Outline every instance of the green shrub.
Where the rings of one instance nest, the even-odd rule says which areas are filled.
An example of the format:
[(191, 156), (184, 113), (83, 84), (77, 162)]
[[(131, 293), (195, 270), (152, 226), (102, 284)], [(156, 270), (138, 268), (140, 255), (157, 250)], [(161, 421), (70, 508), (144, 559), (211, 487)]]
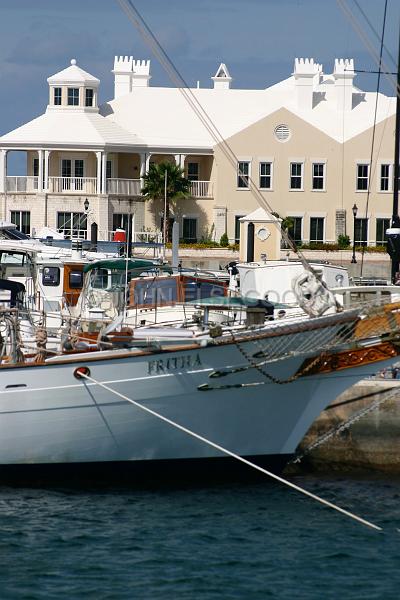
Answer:
[(339, 235), (338, 238), (338, 245), (340, 249), (345, 249), (350, 247), (350, 237), (347, 235)]
[(229, 239), (226, 232), (221, 236), (220, 241), (220, 246), (223, 247), (228, 247), (229, 245)]

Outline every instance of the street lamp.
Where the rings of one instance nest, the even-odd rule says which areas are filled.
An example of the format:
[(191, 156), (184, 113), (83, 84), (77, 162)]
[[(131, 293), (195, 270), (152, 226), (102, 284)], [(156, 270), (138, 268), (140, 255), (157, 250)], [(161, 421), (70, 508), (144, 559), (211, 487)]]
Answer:
[(86, 197), (84, 204), (84, 211), (87, 213), (89, 209), (89, 202), (87, 198)]
[(356, 227), (356, 218), (358, 210), (358, 208), (356, 204), (354, 204), (352, 208), (353, 216), (353, 253), (351, 261), (351, 263), (357, 263), (355, 252), (355, 247)]

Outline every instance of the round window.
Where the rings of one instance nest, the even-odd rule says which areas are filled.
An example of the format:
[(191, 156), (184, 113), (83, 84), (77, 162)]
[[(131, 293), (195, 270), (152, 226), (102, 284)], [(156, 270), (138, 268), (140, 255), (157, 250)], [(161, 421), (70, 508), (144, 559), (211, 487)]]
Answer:
[(275, 136), (278, 141), (283, 142), (287, 141), (290, 137), (291, 133), (289, 128), (286, 124), (281, 124), (276, 127), (274, 132)]

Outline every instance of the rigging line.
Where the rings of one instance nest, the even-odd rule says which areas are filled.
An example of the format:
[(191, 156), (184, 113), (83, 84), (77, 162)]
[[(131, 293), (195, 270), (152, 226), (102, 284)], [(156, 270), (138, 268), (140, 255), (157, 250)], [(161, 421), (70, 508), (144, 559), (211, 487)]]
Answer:
[[(358, 0), (353, 0), (353, 1), (361, 13), (371, 29), (378, 41), (381, 41), (381, 38), (363, 9), (362, 8), (359, 3)], [(395, 66), (397, 63), (396, 58), (392, 55), (388, 48), (383, 44), (383, 48)], [(393, 73), (390, 74), (397, 75), (397, 71)], [(386, 9), (386, 2), (385, 4), (385, 11)]]
[[(200, 121), (206, 129), (239, 176), (243, 176), (243, 173), (237, 171), (238, 164), (238, 160), (235, 154), (219, 130), (179, 72), (172, 61), (166, 53), (145, 21), (133, 4), (131, 0), (118, 0), (118, 2), (151, 49), (154, 54), (166, 71), (172, 81), (186, 100)], [(270, 213), (274, 212), (268, 201), (262, 196), (251, 176), (247, 176), (249, 185), (249, 189), (258, 202), (258, 204)], [(314, 272), (302, 253), (297, 247), (285, 230), (281, 229), (281, 234), (290, 248), (297, 254), (305, 269)]]
[[(170, 419), (132, 399), (119, 392), (86, 374), (80, 371), (77, 377), (90, 381), (117, 396), (174, 427), (214, 448), (231, 457), (295, 490), (332, 509), (337, 511), (366, 526), (381, 532), (382, 528), (369, 521), (366, 520), (314, 494), (282, 477), (263, 468), (239, 455), (200, 435)], [(82, 382), (84, 386), (86, 382)]]
[(346, 3), (346, 0), (336, 0), (339, 6), (344, 14), (348, 19), (352, 25), (354, 30), (358, 35), (377, 65), (380, 69), (383, 65), (385, 74), (387, 74), (387, 79), (392, 83), (393, 90), (397, 90), (397, 84), (395, 78), (390, 75), (391, 71), (383, 60), (381, 66), (379, 63), (379, 57), (376, 52), (374, 47), (370, 41), (364, 33), (363, 30), (350, 10)]
[[(373, 171), (373, 161), (376, 127), (377, 113), (379, 96), (381, 72), (383, 50), (387, 11), (387, 0), (385, 0), (382, 27), (379, 62), (379, 68), (378, 72), (376, 94), (374, 114), (372, 135), (370, 159), (370, 163), (369, 172), (367, 193), (365, 213), (365, 218), (368, 219), (368, 212), (371, 189), (371, 183)], [(363, 271), (365, 252), (365, 245), (363, 245), (361, 258), (360, 275), (362, 278)]]

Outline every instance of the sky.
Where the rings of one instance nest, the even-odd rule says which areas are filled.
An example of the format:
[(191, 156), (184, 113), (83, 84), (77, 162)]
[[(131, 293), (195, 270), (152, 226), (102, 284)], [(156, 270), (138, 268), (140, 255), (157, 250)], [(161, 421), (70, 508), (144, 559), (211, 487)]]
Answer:
[[(294, 57), (311, 57), (323, 64), (324, 72), (332, 73), (335, 58), (354, 58), (356, 70), (376, 70), (380, 46), (385, 0), (199, 0), (131, 0), (187, 83), (192, 86), (212, 87), (211, 79), (221, 62), (225, 62), (233, 79), (233, 88), (265, 88), (289, 76), (293, 72)], [(84, 69), (100, 79), (100, 103), (113, 98), (113, 76), (111, 72), (115, 55), (132, 55), (137, 59), (151, 59), (152, 85), (173, 85), (134, 26), (129, 20), (117, 0), (0, 0), (0, 135), (10, 131), (44, 112), (48, 101), (47, 77), (69, 66), (72, 57)], [(384, 63), (392, 71), (396, 70), (400, 24), (400, 0), (387, 0)], [(377, 75), (359, 73), (355, 82), (362, 90), (376, 91)], [(394, 95), (393, 79), (383, 77), (381, 88), (384, 93)]]

